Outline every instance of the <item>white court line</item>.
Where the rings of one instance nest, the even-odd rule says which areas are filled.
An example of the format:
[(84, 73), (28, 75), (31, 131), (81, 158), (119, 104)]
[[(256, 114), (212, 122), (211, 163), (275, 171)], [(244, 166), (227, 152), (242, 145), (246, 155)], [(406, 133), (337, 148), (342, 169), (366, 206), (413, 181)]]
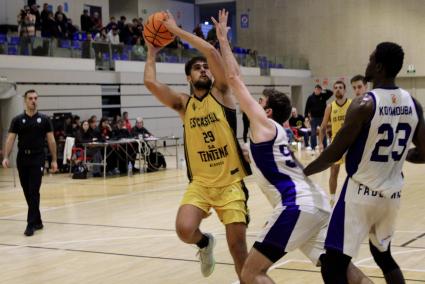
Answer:
[[(106, 201), (116, 199), (122, 198), (134, 195), (142, 194), (145, 193), (170, 191), (171, 192), (170, 188), (174, 188), (180, 186), (180, 184), (176, 184), (178, 185), (167, 186), (162, 188), (169, 188), (165, 190), (164, 189), (156, 190), (158, 189), (143, 191), (138, 192), (134, 192), (127, 194), (117, 195), (115, 196), (96, 199), (80, 202), (54, 207), (49, 208), (40, 210), (42, 213), (59, 209), (62, 209), (72, 207), (79, 205), (82, 205), (94, 203), (102, 201)], [(28, 212), (24, 212), (20, 213), (7, 216), (0, 217), (0, 221), (2, 219), (9, 219), (14, 217), (18, 217), (23, 215), (26, 216)]]
[[(397, 252), (392, 251), (391, 253), (394, 257), (394, 255), (398, 255), (410, 253), (420, 252), (424, 252), (425, 251), (425, 247), (424, 249), (418, 249), (402, 251), (395, 251)], [(355, 262), (355, 266), (356, 265), (372, 260), (373, 260), (373, 257), (368, 257)], [(423, 270), (424, 271), (425, 273), (425, 270)]]
[[(28, 247), (53, 245), (64, 244), (80, 243), (108, 241), (114, 240), (133, 239), (157, 238), (160, 237), (176, 237), (176, 236), (175, 232), (174, 234), (170, 234), (158, 235), (160, 234), (152, 235), (131, 236), (123, 237), (104, 238), (90, 239), (77, 240), (67, 241), (60, 241), (50, 242), (38, 243), (21, 245), (10, 247), (0, 247), (0, 251), (4, 251), (16, 249)], [(62, 248), (57, 248), (60, 249)]]

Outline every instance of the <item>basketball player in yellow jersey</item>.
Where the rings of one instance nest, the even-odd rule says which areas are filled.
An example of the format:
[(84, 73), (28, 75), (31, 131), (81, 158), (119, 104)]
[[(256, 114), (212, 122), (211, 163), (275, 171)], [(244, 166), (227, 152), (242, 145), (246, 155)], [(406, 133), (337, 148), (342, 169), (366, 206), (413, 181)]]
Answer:
[(350, 82), (354, 92), (355, 96), (358, 97), (362, 95), (367, 92), (367, 83), (365, 77), (362, 75), (355, 75), (355, 76), (351, 78)]
[[(323, 143), (322, 143), (324, 135), (326, 135), (326, 127), (329, 120), (331, 124), (332, 134), (332, 141), (342, 126), (344, 122), (346, 113), (352, 100), (345, 97), (346, 89), (345, 83), (341, 81), (336, 81), (333, 86), (333, 91), (336, 99), (332, 103), (327, 105), (319, 134), (319, 140), (320, 142), (319, 147), (320, 151), (323, 151)], [(337, 180), (340, 168), (340, 165), (345, 161), (342, 159), (337, 162), (331, 166), (330, 171), (329, 186), (331, 201), (332, 205), (335, 200), (335, 194), (337, 186)]]
[(236, 129), (236, 99), (232, 96), (226, 80), (221, 57), (217, 50), (206, 41), (179, 28), (171, 14), (167, 12), (168, 16), (163, 23), (168, 30), (200, 51), (205, 57), (194, 57), (186, 63), (185, 72), (192, 91), (192, 96), (174, 90), (156, 79), (155, 57), (160, 49), (151, 45), (146, 41), (148, 49), (144, 73), (144, 82), (147, 88), (165, 105), (177, 111), (184, 124), (184, 143), (188, 175), (190, 182), (182, 200), (176, 219), (176, 233), (182, 241), (189, 244), (196, 244), (199, 248), (202, 274), (207, 278), (213, 271), (215, 262), (213, 257), (214, 237), (210, 234), (201, 232), (199, 228), (202, 219), (208, 217), (210, 208), (214, 208), (221, 221), (225, 226), (228, 245), (239, 279), (242, 267), (247, 256), (246, 233), (246, 227), (249, 220), (247, 206), (248, 193), (243, 183), (243, 178), (250, 172), (249, 165), (245, 163), (242, 157), (242, 152), (235, 137)]

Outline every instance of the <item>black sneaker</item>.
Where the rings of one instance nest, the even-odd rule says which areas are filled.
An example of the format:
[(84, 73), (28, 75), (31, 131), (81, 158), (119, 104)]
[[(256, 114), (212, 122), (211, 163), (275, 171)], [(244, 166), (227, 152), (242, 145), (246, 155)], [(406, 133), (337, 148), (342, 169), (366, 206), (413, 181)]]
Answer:
[(28, 225), (26, 228), (25, 232), (23, 233), (27, 236), (32, 236), (34, 233), (34, 227)]
[(40, 224), (34, 225), (34, 230), (40, 230), (44, 228), (42, 227), (44, 227), (42, 223)]

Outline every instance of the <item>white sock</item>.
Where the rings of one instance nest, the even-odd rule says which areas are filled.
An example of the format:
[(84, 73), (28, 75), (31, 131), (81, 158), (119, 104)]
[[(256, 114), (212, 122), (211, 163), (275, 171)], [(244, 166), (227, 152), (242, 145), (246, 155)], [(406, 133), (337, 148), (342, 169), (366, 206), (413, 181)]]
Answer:
[(335, 201), (335, 194), (330, 194), (330, 197), (331, 201)]

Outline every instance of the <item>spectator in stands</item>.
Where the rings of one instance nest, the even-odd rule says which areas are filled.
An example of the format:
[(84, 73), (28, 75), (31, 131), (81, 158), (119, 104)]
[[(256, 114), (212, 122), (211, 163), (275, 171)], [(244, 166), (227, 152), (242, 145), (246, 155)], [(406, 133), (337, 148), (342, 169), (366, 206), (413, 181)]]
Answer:
[(305, 146), (308, 150), (311, 150), (311, 147), (309, 147), (309, 132), (310, 132), (307, 128), (305, 124), (305, 120), (307, 119), (308, 121), (308, 118), (304, 118), (302, 115), (298, 114), (297, 110), (294, 106), (292, 109), (291, 117), (289, 119), (289, 124), (292, 129), (297, 131), (298, 136), (302, 136), (304, 140)]
[(94, 24), (91, 17), (90, 17), (89, 13), (87, 9), (85, 9), (84, 8), (83, 13), (80, 17), (80, 18), (81, 31), (87, 32), (91, 32), (93, 28)]
[(135, 126), (132, 128), (131, 133), (133, 137), (140, 137), (141, 134), (144, 138), (148, 137), (153, 136), (146, 128), (144, 128), (143, 118), (141, 117), (137, 117)]
[(105, 42), (105, 43), (109, 41), (107, 31), (106, 33), (106, 28), (101, 28), (99, 32), (95, 35), (94, 41), (99, 42)]
[(212, 29), (208, 31), (207, 38), (206, 40), (212, 45), (216, 48), (218, 48), (219, 44), (218, 43), (217, 35), (216, 34), (216, 29), (214, 25)]
[(74, 136), (75, 138), (81, 126), (80, 119), (81, 118), (77, 115), (74, 115), (72, 119), (72, 129)]
[(128, 112), (123, 112), (123, 120), (125, 124), (125, 127), (129, 130), (127, 131), (131, 131), (132, 128), (131, 123), (129, 120), (128, 116)]
[(202, 31), (200, 24), (199, 24), (194, 28), (193, 33), (194, 34), (199, 37), (203, 39), (205, 39), (205, 37)]
[(47, 25), (48, 21), (49, 7), (47, 3), (44, 3), (43, 5), (43, 9), (40, 16), (41, 26), (41, 36), (43, 37), (47, 37), (44, 32), (48, 30)]
[(39, 8), (40, 6), (36, 4), (32, 4), (30, 9), (30, 13), (35, 16), (36, 21), (35, 22), (35, 27), (36, 31), (40, 31), (41, 29), (41, 16), (39, 10)]
[(63, 11), (63, 7), (62, 5), (58, 5), (57, 10), (55, 14), (55, 19), (57, 22), (61, 22), (60, 21), (58, 17), (60, 15), (62, 15), (62, 20), (66, 23), (68, 18), (67, 17)]
[(82, 58), (92, 58), (92, 48), (91, 44), (93, 40), (92, 35), (90, 32), (87, 32), (86, 35), (86, 40), (81, 44), (82, 52), (81, 54)]
[(29, 6), (24, 6), (24, 9), (21, 10), (19, 15), (18, 16), (19, 34), (21, 38), (20, 41), (20, 54), (29, 54), (30, 48), (30, 46), (35, 35), (35, 26), (36, 20), (35, 16), (30, 13), (30, 9)]
[(104, 140), (109, 140), (112, 135), (112, 129), (109, 123), (109, 122), (108, 118), (104, 117), (100, 120), (98, 128), (100, 132), (100, 133)]
[(111, 26), (111, 29), (107, 35), (108, 41), (109, 42), (112, 44), (120, 44), (120, 40), (118, 32), (118, 28), (116, 24), (115, 24)]
[[(81, 124), (81, 127), (76, 136), (75, 145), (78, 147), (83, 147), (83, 143), (87, 143), (94, 142), (98, 141), (97, 138), (93, 137), (93, 132), (90, 127), (90, 125), (88, 121), (84, 120)], [(100, 163), (102, 160), (101, 149), (97, 147), (87, 147), (87, 153), (86, 153), (88, 157), (92, 157), (92, 161), (95, 163)], [(94, 165), (93, 168), (93, 177), (100, 177), (101, 175), (100, 169), (101, 169), (99, 165)]]
[(119, 128), (119, 121), (121, 120), (121, 116), (119, 114), (115, 114), (117, 115), (114, 115), (111, 125), (113, 131), (118, 130)]
[[(57, 23), (54, 18), (53, 12), (50, 12), (49, 11), (48, 16), (46, 23), (46, 29), (44, 32), (44, 36), (46, 37), (50, 37), (59, 38), (61, 35), (61, 31), (58, 24)], [(43, 34), (43, 31), (42, 32)]]
[(72, 19), (70, 18), (68, 18), (67, 29), (67, 38), (71, 40), (73, 40), (73, 35), (78, 32), (78, 28), (74, 25), (73, 24)]
[(139, 24), (136, 26), (133, 25), (132, 32), (132, 40), (131, 44), (136, 44), (139, 39), (140, 44), (143, 45), (144, 45), (143, 28), (143, 26)]
[(92, 19), (93, 25), (92, 30), (96, 32), (101, 31), (99, 30), (103, 27), (102, 25), (102, 21), (98, 12), (94, 12)]
[(133, 36), (133, 24), (131, 23), (126, 23), (121, 29), (118, 24), (118, 26), (120, 31), (119, 33), (120, 37), (120, 41), (125, 44), (132, 44)]
[(109, 32), (112, 28), (112, 26), (117, 26), (118, 28), (118, 25), (115, 17), (113, 16), (110, 17), (110, 21), (106, 26), (106, 30)]
[(123, 30), (127, 23), (126, 22), (127, 18), (124, 16), (120, 16), (120, 20), (117, 23), (118, 28), (120, 32), (120, 34), (121, 34)]
[(71, 116), (67, 116), (64, 121), (64, 136), (67, 137), (74, 137), (74, 133), (72, 125), (72, 118)]
[(63, 13), (57, 13), (55, 17), (55, 20), (60, 32), (58, 36), (58, 38), (66, 38), (68, 34), (67, 23), (67, 19), (65, 18)]

